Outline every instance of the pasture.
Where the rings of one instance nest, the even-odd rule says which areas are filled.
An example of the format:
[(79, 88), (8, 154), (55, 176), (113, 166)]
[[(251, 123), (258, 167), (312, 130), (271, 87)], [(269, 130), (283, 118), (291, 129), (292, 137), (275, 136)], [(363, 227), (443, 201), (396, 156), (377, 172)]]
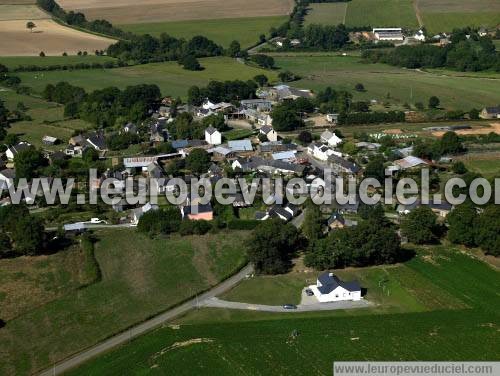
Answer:
[(469, 154), (464, 157), (463, 161), (467, 168), (468, 169), (474, 172), (480, 173), (482, 175), (487, 178), (500, 177), (500, 164), (499, 153), (485, 153), (483, 154)]
[(10, 5), (3, 5), (0, 2), (0, 21), (17, 20), (30, 20), (49, 19), (50, 17), (49, 15), (35, 5), (26, 5), (22, 6), (9, 4)]
[(305, 18), (304, 26), (311, 24), (332, 25), (345, 24), (346, 17), (348, 5), (350, 3), (344, 2), (339, 2), (335, 3), (317, 3), (309, 5), (307, 15)]
[[(355, 100), (368, 100), (375, 99), (382, 103), (387, 102), (401, 105), (405, 103), (412, 104), (419, 102), (426, 104), (430, 96), (436, 95), (440, 98), (442, 107), (449, 109), (459, 109), (482, 108), (487, 105), (496, 105), (500, 96), (500, 87), (495, 79), (467, 76), (463, 77), (451, 76), (409, 70), (382, 64), (366, 64), (357, 57), (347, 56), (302, 56), (298, 55), (291, 57), (282, 57), (275, 55), (276, 65), (282, 69), (287, 69), (301, 76), (301, 80), (293, 83), (294, 86), (308, 88), (318, 91), (330, 86), (336, 89), (344, 89), (352, 92)], [(366, 92), (355, 92), (354, 85), (359, 82), (364, 85)], [(492, 75), (500, 77), (497, 73)]]
[(66, 143), (76, 129), (88, 129), (91, 125), (79, 119), (64, 119), (63, 112), (63, 106), (53, 103), (49, 103), (43, 100), (29, 96), (21, 95), (11, 91), (0, 91), (0, 99), (5, 102), (8, 109), (16, 109), (17, 103), (22, 103), (28, 108), (27, 113), (32, 119), (31, 121), (20, 121), (11, 124), (8, 133), (17, 134), (20, 139), (27, 141), (39, 148), (54, 150), (58, 150), (62, 147), (59, 145), (49, 146), (42, 144), (42, 137), (46, 135), (56, 137), (64, 143)]
[[(7, 325), (0, 330), (2, 349), (0, 356), (0, 374), (5, 375), (33, 374), (38, 369), (50, 366), (54, 360), (61, 359), (170, 307), (217, 283), (244, 263), (243, 242), (246, 232), (230, 233), (221, 232), (216, 235), (210, 235), (153, 239), (137, 233), (131, 233), (131, 229), (109, 229), (96, 232), (98, 240), (95, 250), (95, 256), (101, 270), (102, 280), (84, 288), (69, 292), (59, 298), (34, 307), (13, 319), (7, 321)], [(2, 285), (17, 283), (12, 272), (12, 281), (2, 280)]]
[(266, 35), (271, 27), (278, 27), (287, 20), (287, 16), (274, 16), (270, 17), (227, 18), (222, 21), (219, 19), (195, 20), (169, 22), (149, 23), (144, 23), (119, 25), (120, 28), (138, 34), (149, 34), (157, 36), (164, 32), (175, 37), (188, 39), (198, 35), (202, 35), (227, 48), (233, 40), (238, 40), (243, 48), (248, 47), (257, 43), (261, 34)]
[(107, 56), (98, 56), (92, 55), (82, 56), (75, 55), (71, 56), (45, 56), (47, 57), (32, 56), (0, 57), (0, 64), (7, 66), (10, 69), (14, 69), (20, 66), (35, 66), (44, 67), (52, 65), (72, 65), (80, 63), (85, 63), (89, 64), (98, 63), (104, 63), (108, 61), (115, 61), (114, 58)]
[(99, 69), (71, 71), (37, 72), (28, 72), (16, 74), (22, 79), (23, 84), (33, 87), (35, 91), (41, 92), (48, 83), (56, 83), (60, 81), (66, 81), (76, 86), (80, 86), (89, 91), (112, 86), (123, 88), (127, 86), (141, 84), (157, 84), (164, 95), (179, 96), (185, 98), (188, 90), (192, 85), (204, 86), (211, 80), (248, 80), (259, 74), (266, 74), (271, 81), (276, 79), (276, 72), (247, 66), (240, 63), (233, 59), (225, 57), (210, 58), (200, 59), (200, 63), (205, 69), (201, 71), (191, 71), (185, 70), (176, 62), (157, 63), (120, 68), (97, 70)]
[(192, 1), (188, 0), (144, 0), (139, 2), (132, 0), (60, 0), (59, 4), (65, 9), (83, 12), (88, 19), (105, 19), (115, 24), (124, 24), (201, 19), (218, 19), (248, 17), (259, 17), (283, 15), (288, 15), (291, 11), (294, 4), (293, 0), (256, 0), (249, 3), (244, 0), (233, 0), (229, 1), (215, 0)]
[[(499, 303), (497, 292), (500, 287), (498, 272), (471, 256), (441, 247), (420, 250), (417, 257), (405, 264), (403, 273), (388, 273), (387, 278), (396, 288), (388, 290), (396, 295), (398, 286), (419, 303), (432, 308), (421, 312), (386, 312), (363, 310), (305, 313), (265, 313), (209, 309), (196, 310), (174, 322), (179, 325), (160, 328), (94, 360), (69, 373), (71, 375), (141, 373), (166, 371), (187, 374), (199, 373), (223, 375), (233, 375), (236, 369), (249, 374), (261, 374), (320, 375), (331, 374), (332, 360), (497, 360), (500, 337), (498, 329)], [(447, 308), (440, 304), (443, 295), (455, 303)], [(392, 294), (391, 299), (400, 299)], [(315, 360), (311, 362), (311, 353)]]
[(62, 55), (63, 51), (69, 54), (75, 54), (79, 51), (85, 51), (92, 53), (96, 50), (103, 50), (116, 41), (111, 39), (75, 30), (71, 28), (65, 27), (49, 19), (35, 20), (36, 28), (31, 32), (26, 28), (26, 24), (30, 19), (23, 20), (16, 20), (0, 21), (0, 56), (38, 56), (41, 51), (48, 55)]
[(467, 26), (484, 27), (495, 27), (500, 21), (500, 3), (495, 0), (479, 0), (475, 1), (455, 0), (417, 0), (416, 5), (423, 19), (425, 26), (431, 33), (435, 33), (445, 31), (451, 31), (455, 28)]

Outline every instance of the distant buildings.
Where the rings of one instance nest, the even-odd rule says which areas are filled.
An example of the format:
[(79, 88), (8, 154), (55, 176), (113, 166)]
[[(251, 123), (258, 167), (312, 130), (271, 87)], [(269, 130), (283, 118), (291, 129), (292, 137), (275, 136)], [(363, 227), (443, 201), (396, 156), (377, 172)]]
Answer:
[(402, 41), (404, 40), (404, 36), (402, 30), (402, 28), (373, 28), (372, 32), (376, 40), (383, 41)]
[(480, 116), (483, 119), (496, 119), (500, 118), (500, 106), (497, 106), (493, 107), (486, 107), (481, 111)]

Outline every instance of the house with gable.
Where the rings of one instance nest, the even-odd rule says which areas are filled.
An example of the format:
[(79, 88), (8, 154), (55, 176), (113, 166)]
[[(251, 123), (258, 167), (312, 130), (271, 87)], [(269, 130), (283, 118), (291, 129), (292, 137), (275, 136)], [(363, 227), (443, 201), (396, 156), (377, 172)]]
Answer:
[(222, 136), (220, 132), (215, 128), (210, 126), (211, 127), (206, 128), (205, 131), (205, 140), (207, 144), (214, 145), (220, 145), (222, 142)]
[(321, 134), (320, 138), (322, 142), (326, 143), (332, 147), (336, 147), (340, 144), (342, 143), (342, 139), (339, 137), (334, 133), (328, 130), (326, 130)]
[(266, 136), (268, 141), (273, 142), (277, 142), (278, 140), (278, 135), (276, 131), (270, 125), (266, 125), (262, 127), (261, 127), (259, 131), (259, 133)]
[(351, 281), (347, 282), (340, 280), (337, 276), (330, 272), (326, 272), (318, 276), (316, 284), (308, 287), (312, 291), (319, 302), (325, 302), (348, 301), (350, 300), (355, 301), (361, 300), (361, 288), (358, 281)]

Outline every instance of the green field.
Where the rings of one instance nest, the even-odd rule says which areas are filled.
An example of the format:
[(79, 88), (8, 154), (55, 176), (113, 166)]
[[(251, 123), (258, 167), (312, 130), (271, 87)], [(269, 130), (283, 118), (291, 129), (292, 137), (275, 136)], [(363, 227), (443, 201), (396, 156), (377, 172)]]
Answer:
[(248, 80), (259, 74), (265, 74), (272, 80), (276, 79), (276, 72), (246, 66), (233, 59), (225, 57), (199, 59), (205, 69), (201, 71), (191, 71), (185, 70), (176, 62), (159, 63), (112, 69), (44, 72), (29, 72), (16, 74), (22, 79), (23, 84), (33, 87), (35, 91), (41, 92), (48, 83), (55, 83), (61, 81), (66, 81), (74, 85), (80, 86), (87, 90), (101, 89), (110, 86), (115, 86), (121, 88), (132, 85), (143, 84), (157, 84), (164, 95), (179, 96), (185, 98), (189, 87), (193, 85), (205, 86), (210, 80)]
[(423, 19), (425, 25), (429, 32), (436, 33), (446, 31), (451, 31), (455, 28), (460, 28), (465, 26), (486, 27), (495, 28), (500, 22), (500, 3), (495, 0), (477, 0), (473, 1), (459, 0), (418, 0), (418, 7)]
[(348, 3), (347, 9), (346, 20), (346, 26), (360, 26), (383, 27), (397, 27), (418, 28), (418, 23), (411, 0), (353, 0)]
[(500, 177), (500, 160), (498, 159), (498, 155), (491, 158), (484, 158), (488, 155), (486, 154), (480, 158), (475, 158), (477, 159), (471, 158), (472, 159), (467, 158), (463, 161), (468, 169), (475, 172), (479, 173), (487, 178)]
[[(399, 273), (397, 268), (387, 274), (387, 279), (405, 293), (400, 297), (410, 296), (417, 304), (427, 306), (423, 312), (380, 313), (376, 310), (343, 311), (296, 314), (279, 314), (209, 309), (195, 311), (175, 321), (180, 325), (158, 329), (88, 363), (70, 373), (70, 375), (108, 374), (115, 375), (126, 373), (138, 374), (163, 372), (187, 374), (231, 375), (237, 373), (268, 375), (280, 374), (301, 375), (330, 375), (333, 360), (499, 360), (500, 333), (498, 329), (500, 301), (497, 293), (500, 287), (499, 273), (480, 261), (459, 252), (437, 247), (430, 253), (422, 249), (416, 258), (405, 264), (405, 269)], [(397, 288), (389, 288), (390, 293), (398, 294)], [(299, 333), (295, 339), (291, 335), (293, 331)], [(401, 299), (390, 295), (390, 299)]]
[(14, 110), (19, 102), (23, 103), (28, 109), (27, 114), (33, 119), (30, 121), (20, 121), (11, 124), (7, 132), (17, 134), (21, 140), (27, 141), (36, 146), (52, 150), (58, 150), (62, 147), (59, 145), (49, 146), (42, 144), (42, 137), (46, 135), (56, 137), (64, 143), (66, 143), (75, 130), (83, 129), (87, 129), (92, 126), (81, 119), (64, 119), (63, 113), (64, 111), (63, 106), (53, 103), (49, 103), (43, 100), (29, 96), (17, 94), (11, 91), (0, 91), (0, 99), (3, 100), (8, 108)]
[[(318, 56), (314, 57), (306, 56), (281, 57), (274, 55), (276, 65), (300, 75), (302, 79), (293, 83), (294, 86), (309, 88), (317, 91), (323, 89), (327, 86), (331, 86), (336, 89), (345, 89), (353, 92), (354, 98), (360, 100), (376, 99), (381, 102), (387, 101), (395, 104), (414, 103), (418, 102), (427, 103), (429, 97), (435, 95), (439, 97), (444, 108), (451, 109), (459, 109), (482, 108), (487, 105), (496, 105), (500, 96), (500, 86), (496, 80), (482, 78), (446, 76), (409, 70), (382, 64), (366, 64), (356, 57), (346, 56)], [(358, 82), (364, 85), (366, 92), (361, 93), (353, 91), (354, 85)], [(500, 78), (499, 74), (491, 73), (495, 77)]]
[(273, 16), (269, 17), (234, 18), (222, 19), (215, 19), (149, 23), (142, 23), (126, 25), (119, 25), (120, 28), (138, 34), (149, 34), (157, 36), (164, 32), (175, 37), (188, 39), (197, 35), (202, 35), (216, 42), (224, 47), (228, 47), (231, 41), (235, 40), (239, 41), (242, 47), (248, 47), (257, 43), (261, 34), (267, 35), (271, 27), (278, 27), (287, 20), (287, 16)]
[[(53, 361), (59, 360), (170, 307), (213, 285), (233, 272), (244, 263), (244, 232), (220, 233), (213, 235), (151, 239), (130, 229), (104, 230), (97, 233), (99, 241), (96, 245), (95, 255), (102, 272), (102, 281), (66, 294), (60, 298), (35, 307), (12, 320), (8, 320), (6, 326), (0, 330), (0, 341), (2, 345), (0, 356), (0, 375), (32, 374), (35, 370), (50, 366)], [(10, 282), (2, 279), (2, 284)]]
[(107, 61), (115, 61), (113, 57), (103, 56), (88, 55), (86, 56), (47, 56), (43, 57), (35, 56), (11, 57), (0, 57), (0, 64), (4, 65), (11, 69), (21, 66), (41, 66), (43, 67), (53, 65), (72, 65), (80, 63), (85, 63), (89, 64), (96, 63), (104, 63)]
[(306, 25), (312, 24), (333, 25), (337, 25), (345, 22), (348, 4), (347, 2), (339, 2), (337, 3), (322, 3), (310, 4), (304, 24)]

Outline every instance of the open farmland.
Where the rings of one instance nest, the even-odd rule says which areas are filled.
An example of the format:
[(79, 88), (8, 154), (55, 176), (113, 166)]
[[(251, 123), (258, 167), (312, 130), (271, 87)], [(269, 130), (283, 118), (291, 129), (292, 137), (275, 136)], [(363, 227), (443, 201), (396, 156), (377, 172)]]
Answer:
[[(50, 366), (52, 362), (66, 357), (105, 338), (170, 307), (217, 283), (238, 269), (245, 261), (242, 243), (245, 238), (245, 232), (219, 233), (209, 235), (153, 239), (138, 233), (132, 233), (130, 228), (97, 231), (96, 235), (98, 239), (95, 250), (95, 255), (103, 279), (93, 284), (66, 294), (59, 298), (38, 306), (7, 322), (6, 326), (0, 330), (0, 340), (2, 347), (0, 354), (0, 374), (5, 375), (33, 374), (38, 369)], [(2, 285), (15, 286), (15, 273), (1, 274), (14, 280), (2, 280)], [(10, 260), (0, 260), (6, 264)]]
[(13, 20), (30, 20), (49, 19), (50, 17), (49, 15), (35, 5), (26, 5), (22, 6), (16, 5), (3, 5), (0, 2), (0, 21)]
[(307, 15), (305, 19), (304, 25), (313, 24), (330, 25), (345, 24), (346, 14), (347, 14), (348, 2), (339, 2), (337, 3), (318, 3), (309, 5)]
[(164, 21), (173, 21), (199, 19), (210, 19), (285, 15), (289, 14), (294, 4), (293, 0), (255, 0), (250, 3), (245, 0), (232, 0), (228, 1), (220, 0), (144, 0), (140, 2), (132, 0), (60, 0), (60, 5), (67, 10), (74, 10), (82, 12), (90, 19), (106, 19), (116, 24), (145, 23)]
[[(431, 309), (424, 312), (381, 313), (367, 309), (346, 311), (306, 313), (269, 313), (207, 309), (196, 310), (175, 321), (178, 326), (160, 328), (92, 361), (73, 371), (70, 375), (141, 373), (167, 371), (171, 373), (192, 374), (214, 370), (220, 375), (233, 375), (236, 369), (248, 374), (270, 375), (274, 374), (307, 375), (330, 375), (333, 360), (497, 360), (500, 341), (498, 299), (497, 292), (500, 287), (499, 273), (482, 262), (467, 255), (437, 247), (430, 251), (423, 251), (414, 259), (405, 264), (405, 273), (387, 273), (386, 282), (392, 283), (389, 296), (401, 290), (421, 304), (425, 304)], [(445, 307), (439, 305), (442, 296), (455, 302), (460, 301), (461, 306)], [(315, 354), (315, 361), (311, 363), (309, 354)], [(402, 296), (390, 296), (396, 301)], [(295, 338), (293, 332), (299, 333)]]
[(474, 1), (458, 0), (417, 0), (416, 5), (422, 17), (426, 28), (432, 33), (447, 31), (466, 26), (484, 27), (494, 27), (500, 24), (500, 2), (496, 0), (478, 0)]
[(64, 52), (71, 54), (75, 54), (79, 51), (86, 51), (90, 53), (96, 50), (106, 49), (111, 44), (115, 42), (114, 40), (91, 34), (81, 32), (71, 28), (65, 27), (49, 19), (39, 20), (35, 20), (36, 28), (31, 32), (26, 28), (26, 24), (30, 19), (18, 20), (0, 21), (0, 56), (28, 56), (37, 55), (42, 51), (47, 55), (60, 55)]
[(194, 20), (170, 22), (146, 23), (119, 25), (120, 28), (138, 34), (149, 34), (156, 36), (164, 32), (175, 37), (188, 39), (198, 35), (202, 35), (227, 48), (233, 39), (239, 41), (242, 47), (248, 47), (255, 44), (258, 41), (261, 34), (267, 34), (271, 27), (278, 27), (287, 20), (287, 16), (274, 16), (270, 17), (226, 18), (222, 23), (220, 19)]
[(346, 25), (350, 26), (393, 27), (401, 27), (414, 28), (418, 27), (418, 23), (414, 8), (411, 0), (352, 0), (347, 4)]
[[(442, 106), (447, 109), (459, 109), (482, 108), (486, 105), (491, 106), (496, 105), (500, 96), (500, 86), (497, 79), (466, 76), (462, 77), (443, 75), (443, 71), (437, 74), (404, 69), (383, 64), (366, 64), (357, 57), (343, 56), (304, 56), (282, 57), (274, 55), (276, 65), (283, 69), (289, 70), (301, 76), (301, 80), (294, 82), (293, 86), (309, 88), (318, 91), (330, 86), (336, 89), (345, 89), (352, 92), (355, 99), (362, 100), (376, 99), (380, 102), (387, 101), (398, 104), (422, 102), (426, 104), (430, 96), (436, 95), (440, 98)], [(354, 85), (359, 82), (364, 85), (366, 92), (361, 93), (354, 91)], [(500, 78), (499, 74), (494, 74), (495, 78)]]
[(185, 70), (176, 62), (159, 63), (112, 69), (47, 72), (34, 72), (18, 73), (24, 84), (33, 87), (37, 92), (41, 92), (48, 83), (56, 83), (60, 81), (66, 81), (74, 85), (80, 86), (88, 90), (93, 90), (111, 86), (122, 88), (132, 85), (143, 84), (157, 84), (164, 95), (168, 95), (186, 97), (188, 88), (193, 85), (205, 85), (211, 80), (248, 80), (259, 74), (266, 74), (272, 81), (277, 77), (275, 72), (247, 66), (239, 63), (234, 59), (223, 57), (200, 59), (200, 63), (205, 69), (201, 71), (191, 71)]

